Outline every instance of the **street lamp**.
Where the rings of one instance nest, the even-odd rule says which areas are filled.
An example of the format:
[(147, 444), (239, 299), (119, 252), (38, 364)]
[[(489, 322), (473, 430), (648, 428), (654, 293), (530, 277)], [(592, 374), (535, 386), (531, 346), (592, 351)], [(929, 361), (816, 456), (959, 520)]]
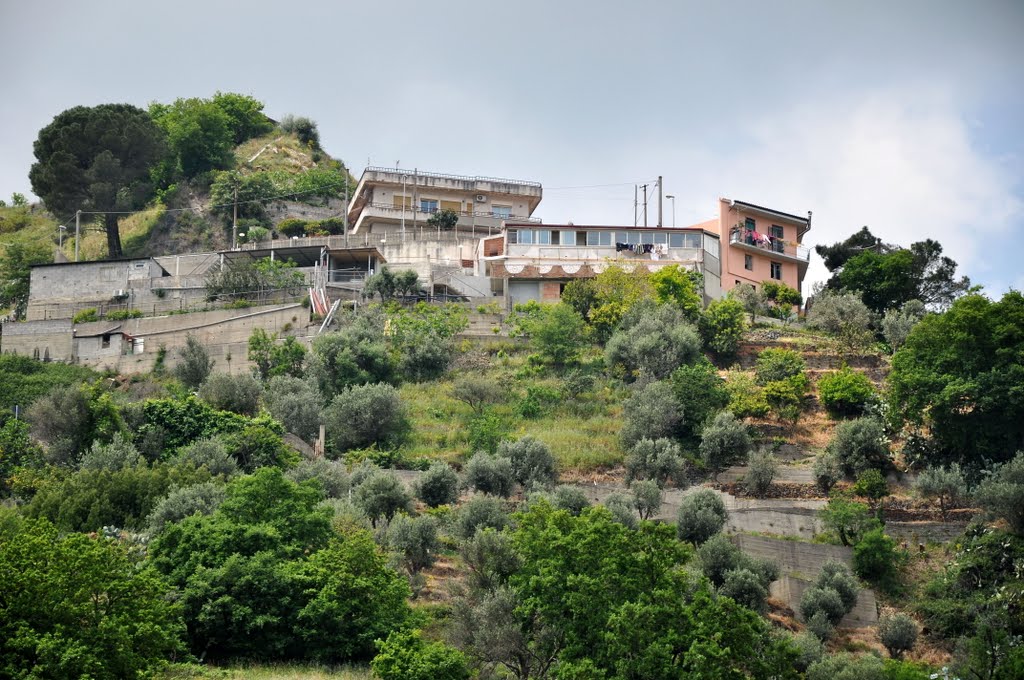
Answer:
[(59, 243), (59, 248), (62, 249), (63, 234), (67, 229), (66, 225), (58, 225)]
[(676, 226), (675, 213), (675, 196), (673, 195), (666, 194), (666, 198), (672, 200), (672, 226), (674, 227)]

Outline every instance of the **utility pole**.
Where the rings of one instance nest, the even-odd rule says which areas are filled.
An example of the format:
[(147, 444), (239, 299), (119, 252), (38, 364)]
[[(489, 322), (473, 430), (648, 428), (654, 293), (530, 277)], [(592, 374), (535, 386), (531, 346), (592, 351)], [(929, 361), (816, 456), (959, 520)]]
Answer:
[(416, 213), (418, 198), (418, 168), (414, 168), (413, 206), (412, 204), (413, 218), (413, 232), (415, 236), (417, 226), (417, 211)]
[(237, 215), (238, 193), (238, 187), (237, 183), (238, 179), (236, 176), (235, 180), (234, 193), (233, 218), (233, 226), (232, 249), (237, 249)]
[(347, 178), (348, 171), (345, 169), (346, 177), (344, 178), (345, 190), (344, 197), (345, 203), (343, 217), (343, 229), (347, 237), (348, 232), (348, 223), (349, 201), (349, 190)]
[(79, 261), (80, 233), (80, 220), (81, 210), (77, 210), (75, 217), (75, 262)]
[(640, 185), (643, 192), (643, 218), (644, 226), (647, 227), (648, 225), (647, 202), (647, 192), (648, 184)]
[(658, 187), (658, 222), (657, 226), (660, 228), (664, 226), (663, 223), (663, 177), (659, 176), (657, 181)]
[(638, 223), (638, 189), (637, 185), (634, 185), (634, 227), (636, 227)]

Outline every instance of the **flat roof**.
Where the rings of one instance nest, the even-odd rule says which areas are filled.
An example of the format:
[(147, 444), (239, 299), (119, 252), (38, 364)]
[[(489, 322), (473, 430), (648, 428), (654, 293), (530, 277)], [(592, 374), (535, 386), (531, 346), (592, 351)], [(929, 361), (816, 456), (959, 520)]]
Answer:
[(791, 220), (805, 223), (809, 223), (809, 218), (797, 216), (792, 214), (746, 202), (737, 200), (732, 200), (732, 203), (739, 206), (763, 212), (777, 215), (785, 218)]
[(121, 258), (97, 260), (85, 260), (76, 262), (72, 261), (45, 263), (31, 265), (31, 268), (42, 267), (67, 266), (93, 264), (116, 263), (123, 263), (141, 261), (154, 261), (153, 257), (136, 257), (134, 258)]
[(585, 230), (592, 229), (618, 231), (701, 231), (718, 237), (717, 232), (712, 232), (695, 225), (683, 227), (677, 226), (636, 226), (594, 225), (533, 223), (527, 222), (513, 222), (505, 221), (504, 229), (521, 227), (539, 229), (564, 229)]
[(322, 251), (326, 249), (333, 260), (349, 260), (353, 262), (363, 261), (367, 256), (373, 256), (381, 262), (386, 261), (382, 253), (375, 247), (331, 248), (325, 245), (301, 245), (299, 246), (289, 246), (231, 250), (220, 251), (226, 260), (270, 258), (272, 252), (276, 258), (293, 261), (298, 267), (306, 267), (313, 266), (319, 259)]

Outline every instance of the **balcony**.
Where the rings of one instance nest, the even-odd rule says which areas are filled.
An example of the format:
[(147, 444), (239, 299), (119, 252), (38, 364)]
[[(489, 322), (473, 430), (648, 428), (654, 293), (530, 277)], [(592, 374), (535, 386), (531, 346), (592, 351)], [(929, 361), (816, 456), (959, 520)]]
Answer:
[[(426, 228), (426, 223), (433, 211), (426, 211), (416, 206), (408, 206), (404, 208), (388, 203), (369, 203), (363, 209), (352, 231), (358, 232), (364, 220), (374, 218), (400, 223), (404, 214), (407, 229), (411, 229), (414, 222), (418, 228)], [(455, 229), (478, 232), (482, 235), (500, 233), (503, 220), (512, 220), (519, 222), (541, 223), (541, 219), (511, 215), (507, 217), (487, 211), (455, 211), (459, 218)]]
[(790, 260), (806, 266), (809, 261), (810, 249), (804, 246), (785, 241), (780, 238), (769, 236), (744, 229), (735, 228), (730, 231), (730, 245), (737, 246), (744, 250), (755, 252), (762, 255)]

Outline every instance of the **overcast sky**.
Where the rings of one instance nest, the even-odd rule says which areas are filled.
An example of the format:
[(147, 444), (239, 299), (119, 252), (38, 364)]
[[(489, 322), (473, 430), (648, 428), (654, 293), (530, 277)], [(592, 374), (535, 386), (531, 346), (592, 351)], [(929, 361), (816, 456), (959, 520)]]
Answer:
[[(1024, 4), (1019, 0), (652, 2), (369, 2), (192, 2), (0, 0), (0, 63), (4, 64), (0, 120), (0, 197), (31, 190), (27, 177), (36, 133), (66, 107), (112, 102), (147, 103), (233, 90), (264, 100), (268, 116), (305, 115), (318, 122), (324, 147), (359, 174), (365, 163), (541, 181), (546, 191), (537, 214), (547, 222), (632, 224), (634, 184), (664, 176), (665, 193), (675, 195), (675, 221), (681, 225), (712, 218), (720, 195), (799, 214), (815, 213), (807, 244), (835, 242), (864, 225), (887, 240), (903, 244), (935, 237), (970, 277), (995, 295), (1024, 285)], [(816, 255), (809, 279), (826, 275)], [(672, 222), (672, 201), (665, 200), (665, 223)]]

